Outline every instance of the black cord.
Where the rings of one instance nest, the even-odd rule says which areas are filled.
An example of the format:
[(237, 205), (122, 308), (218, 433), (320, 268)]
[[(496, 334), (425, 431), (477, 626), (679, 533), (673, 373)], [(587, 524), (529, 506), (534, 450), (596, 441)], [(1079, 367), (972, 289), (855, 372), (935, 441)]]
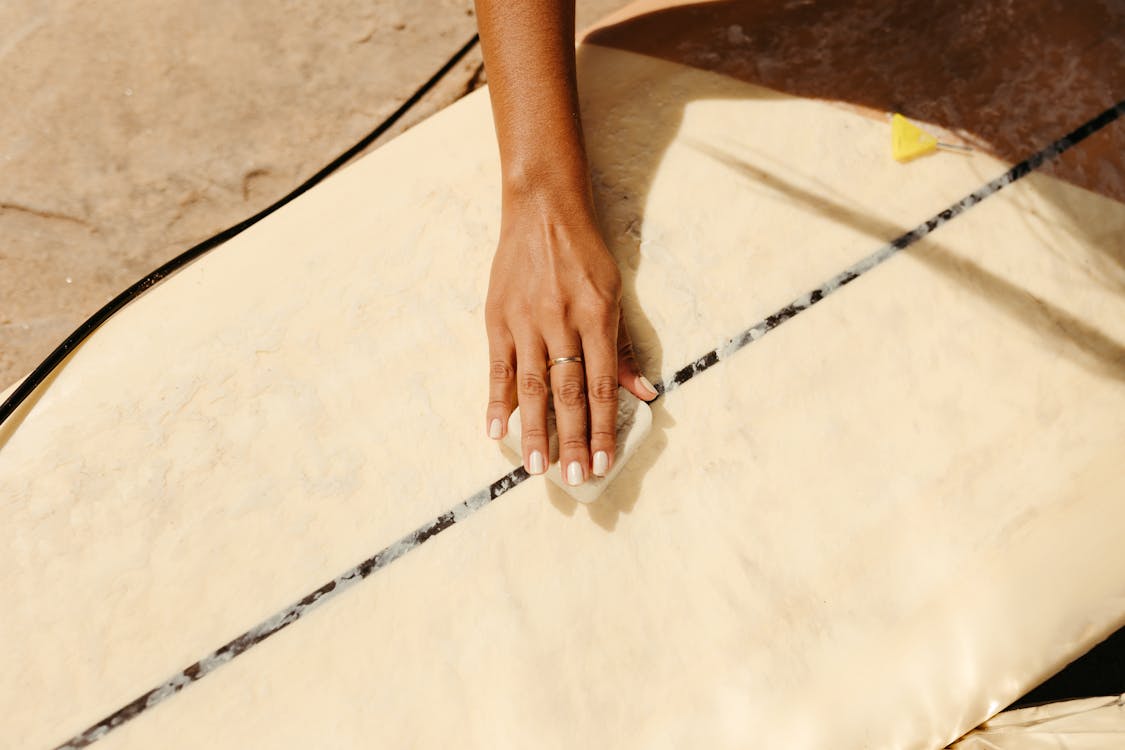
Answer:
[(161, 266), (123, 291), (91, 316), (62, 342), (38, 365), (0, 406), (0, 425), (2, 425), (71, 352), (114, 314), (160, 281), (212, 249), (224, 243), (278, 210), (318, 184), (381, 136), (415, 105), (459, 62), (479, 43), (479, 36), (475, 34), (446, 63), (390, 115), (366, 136), (281, 199), (241, 222), (197, 244)]

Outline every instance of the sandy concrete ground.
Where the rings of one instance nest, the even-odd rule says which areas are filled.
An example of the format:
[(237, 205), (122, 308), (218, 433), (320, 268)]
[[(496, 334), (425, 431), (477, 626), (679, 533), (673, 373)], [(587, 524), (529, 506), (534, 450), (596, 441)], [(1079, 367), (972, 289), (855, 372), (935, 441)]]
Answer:
[[(430, 77), (476, 31), (472, 0), (374, 0), (321, 3), (198, 0), (161, 3), (17, 0), (0, 5), (0, 91), (4, 92), (4, 115), (0, 120), (0, 389), (28, 371), (90, 314), (125, 287), (186, 248), (270, 204), (362, 137)], [(389, 137), (461, 97), (484, 81), (479, 51), (462, 62)], [(624, 4), (623, 0), (579, 1), (579, 29)]]

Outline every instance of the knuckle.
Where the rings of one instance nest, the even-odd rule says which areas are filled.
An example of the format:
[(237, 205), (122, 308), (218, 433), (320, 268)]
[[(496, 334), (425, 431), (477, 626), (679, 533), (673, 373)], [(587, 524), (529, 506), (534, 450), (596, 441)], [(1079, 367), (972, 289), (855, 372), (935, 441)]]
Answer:
[(560, 439), (560, 450), (567, 452), (581, 452), (586, 450), (587, 444), (584, 438), (580, 437), (570, 437)]
[(558, 384), (555, 391), (555, 397), (556, 401), (567, 407), (578, 407), (584, 405), (585, 397), (583, 386), (581, 381), (574, 379), (570, 379)]
[(488, 402), (488, 410), (491, 412), (507, 412), (509, 408), (509, 405), (507, 401), (499, 399), (493, 399)]
[(599, 296), (593, 300), (589, 306), (589, 311), (598, 321), (603, 323), (616, 322), (618, 315), (618, 306), (615, 299), (608, 297)]
[(616, 377), (607, 375), (600, 375), (593, 378), (590, 383), (589, 388), (590, 401), (600, 404), (607, 404), (616, 403), (617, 397), (617, 389), (618, 385)]
[(612, 445), (615, 442), (616, 436), (614, 432), (606, 430), (591, 430), (591, 443), (608, 443)]
[(547, 439), (547, 432), (544, 428), (538, 427), (531, 428), (523, 429), (523, 438), (528, 442), (535, 442)]
[(547, 392), (546, 384), (542, 376), (537, 374), (525, 374), (520, 378), (518, 386), (519, 394), (523, 396), (534, 397), (539, 397), (544, 396)]
[(503, 360), (495, 359), (490, 362), (490, 376), (491, 380), (502, 383), (509, 383), (514, 379), (515, 374), (511, 364)]
[(512, 364), (503, 360), (494, 360), (488, 364), (488, 377), (498, 382), (511, 382), (515, 377), (515, 370), (512, 369)]

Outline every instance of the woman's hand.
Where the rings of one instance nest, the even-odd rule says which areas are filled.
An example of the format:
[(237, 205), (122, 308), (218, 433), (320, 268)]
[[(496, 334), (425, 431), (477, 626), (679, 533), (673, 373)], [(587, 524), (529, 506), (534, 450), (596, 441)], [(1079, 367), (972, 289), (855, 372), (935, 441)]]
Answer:
[[(508, 418), (517, 404), (520, 408), (523, 465), (532, 475), (546, 471), (548, 452), (547, 415), (549, 394), (554, 399), (562, 473), (570, 485), (580, 485), (590, 474), (605, 475), (614, 462), (618, 383), (646, 402), (658, 395), (650, 382), (639, 373), (621, 314), (621, 276), (599, 233), (591, 210), (583, 199), (568, 207), (548, 197), (520, 197), (506, 201), (498, 249), (494, 258), (486, 306), (486, 321), (490, 354), (490, 390), (486, 425), (489, 436), (497, 440), (506, 433)], [(550, 359), (581, 356), (582, 362), (567, 362), (548, 367)]]
[[(574, 0), (475, 0), (501, 160), (503, 204), (499, 245), (493, 263), (486, 307), (491, 369), (486, 429), (493, 439), (503, 438), (512, 409), (520, 407), (524, 466), (532, 475), (545, 472), (549, 455), (547, 427), (548, 396), (553, 394), (563, 474), (571, 485), (581, 484), (591, 473), (607, 474), (614, 460), (618, 382), (645, 401), (657, 397), (650, 383), (639, 375), (620, 313), (621, 283), (617, 268), (596, 227), (575, 82)], [(568, 361), (549, 366), (551, 359), (581, 357), (582, 361)]]

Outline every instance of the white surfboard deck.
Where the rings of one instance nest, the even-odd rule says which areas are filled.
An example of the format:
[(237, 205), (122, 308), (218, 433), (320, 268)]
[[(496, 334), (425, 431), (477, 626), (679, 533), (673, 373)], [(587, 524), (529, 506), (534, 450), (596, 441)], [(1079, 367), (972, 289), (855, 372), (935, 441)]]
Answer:
[[(487, 372), (482, 303), (499, 220), (497, 156), (486, 94), (478, 93), (434, 117), (146, 294), (92, 337), (27, 408), (0, 430), (0, 643), (0, 706), (10, 747), (58, 746), (170, 679), (150, 707), (98, 739), (97, 748), (297, 747), (936, 748), (954, 740), (1124, 622), (1125, 300), (1100, 272), (1101, 244), (1125, 234), (1125, 206), (1038, 174), (1000, 192), (660, 399), (649, 440), (597, 503), (582, 507), (537, 477), (486, 503), (480, 494), (511, 468), (483, 430)], [(888, 158), (886, 124), (837, 107), (786, 96), (676, 64), (586, 45), (580, 51), (584, 114), (605, 234), (626, 276), (626, 310), (647, 374), (666, 378), (1006, 170), (985, 154), (928, 158), (905, 168)], [(203, 657), (286, 610), (296, 621), (234, 659)], [(392, 561), (362, 580), (340, 581), (319, 606), (286, 608), (386, 547)], [(457, 506), (445, 530), (419, 545), (394, 543)], [(175, 675), (202, 658), (204, 676), (192, 683)]]

